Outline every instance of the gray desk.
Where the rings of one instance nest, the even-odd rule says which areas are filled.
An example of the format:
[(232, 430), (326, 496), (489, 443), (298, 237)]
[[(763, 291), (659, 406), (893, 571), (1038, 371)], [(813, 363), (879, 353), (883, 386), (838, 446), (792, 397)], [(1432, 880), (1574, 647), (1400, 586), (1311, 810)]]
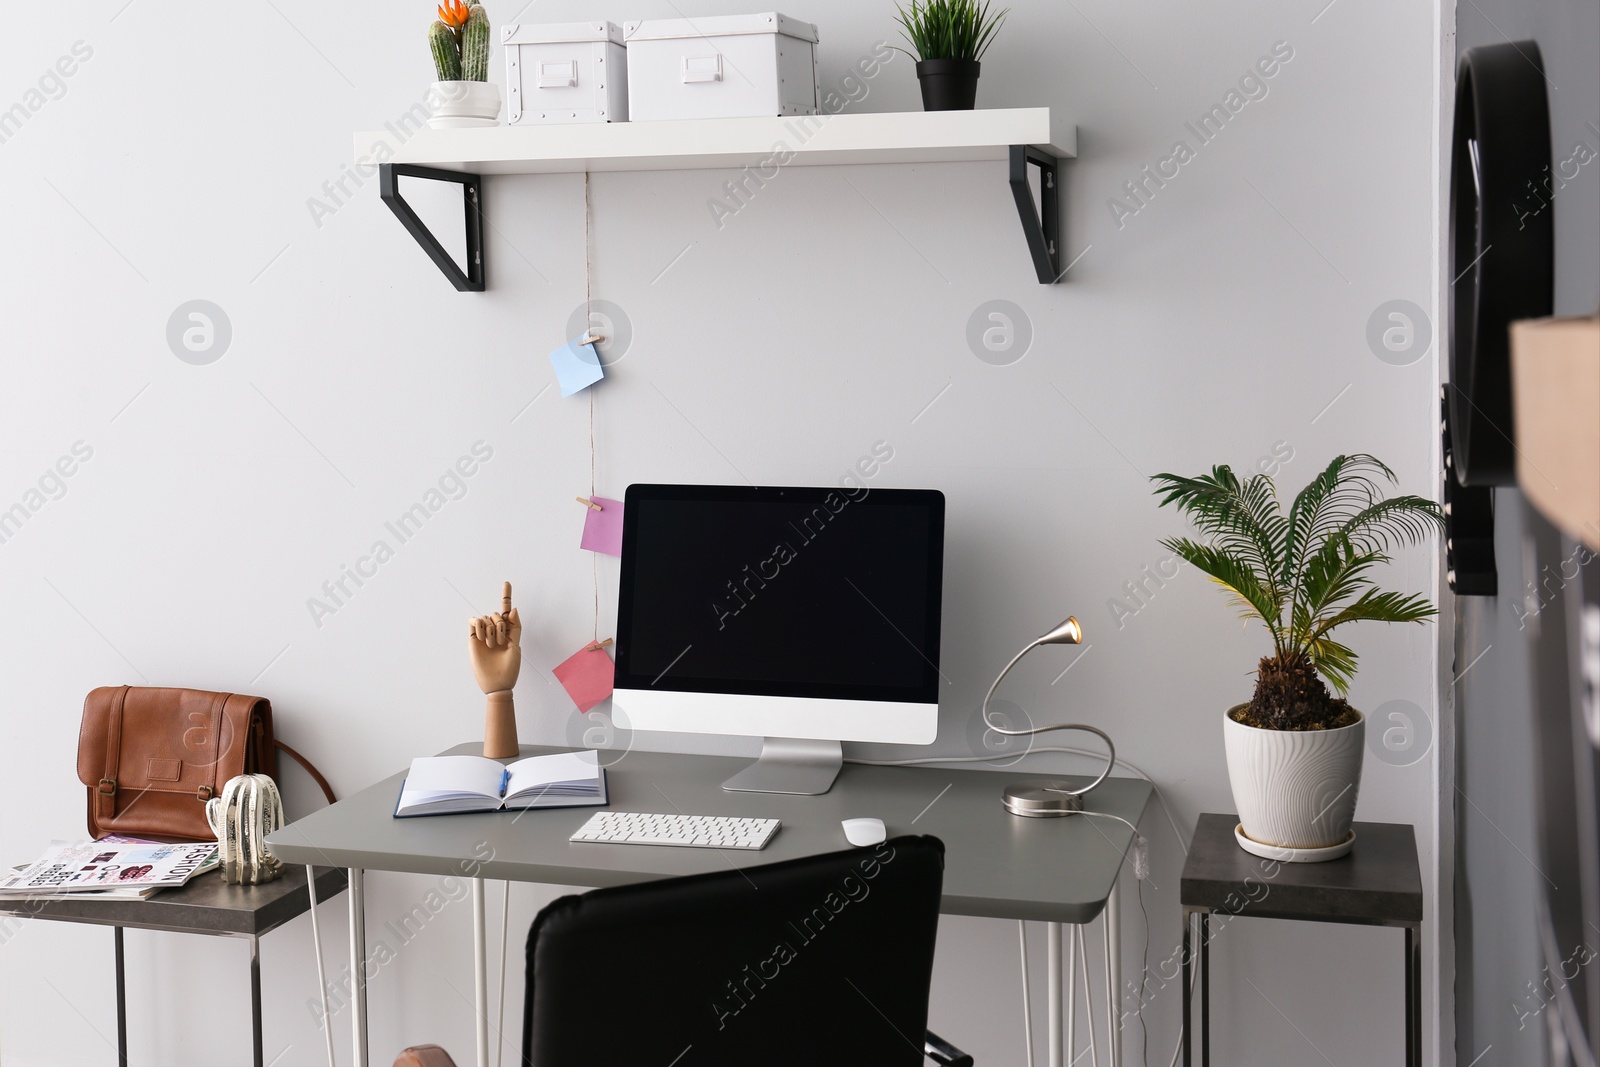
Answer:
[[(126, 1067), (127, 1059), (123, 928), (129, 928), (248, 938), (251, 945), (252, 1050), (254, 1067), (263, 1067), (262, 1018), (260, 990), (259, 937), (308, 910), (307, 872), (304, 866), (290, 866), (279, 880), (256, 886), (225, 885), (218, 873), (201, 874), (184, 887), (162, 891), (145, 900), (107, 900), (68, 895), (57, 898), (13, 899), (0, 901), (0, 915), (111, 926), (114, 932), (118, 1063)], [(334, 867), (317, 871), (317, 899), (319, 904), (345, 888), (346, 872)]]
[[(621, 845), (572, 844), (568, 838), (597, 808), (577, 808), (396, 820), (392, 816), (403, 772), (289, 825), (268, 838), (273, 851), (286, 862), (332, 864), (349, 867), (357, 1067), (366, 1067), (362, 871), (379, 870), (473, 877), (479, 947), (479, 996), (486, 1005), (482, 912), (483, 878), (591, 887), (616, 885), (773, 862), (847, 848), (839, 823), (846, 817), (875, 816), (884, 819), (889, 835), (920, 832), (941, 838), (947, 850), (942, 909), (945, 913), (1046, 922), (1049, 926), (1052, 1064), (1062, 1047), (1060, 924), (1082, 926), (1104, 913), (1108, 955), (1108, 1023), (1115, 1034), (1119, 936), (1114, 888), (1133, 833), (1117, 821), (1090, 818), (1028, 819), (1008, 815), (999, 802), (1002, 787), (1024, 775), (1006, 772), (846, 764), (831, 792), (817, 797), (726, 792), (719, 785), (749, 760), (740, 758), (632, 752), (608, 770), (611, 810), (778, 818), (783, 826), (768, 847), (758, 852)], [(1112, 777), (1087, 798), (1089, 808), (1138, 823), (1153, 791), (1149, 782)], [(486, 1011), (480, 1011), (480, 1054), (487, 1049)], [(450, 753), (482, 752), (479, 745), (451, 748)], [(555, 750), (523, 746), (522, 756)]]

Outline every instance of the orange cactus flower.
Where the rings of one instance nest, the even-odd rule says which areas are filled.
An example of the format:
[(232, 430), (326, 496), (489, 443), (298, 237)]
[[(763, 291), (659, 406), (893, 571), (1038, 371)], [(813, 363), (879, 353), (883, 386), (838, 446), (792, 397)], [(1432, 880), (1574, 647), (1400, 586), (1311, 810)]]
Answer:
[(469, 10), (467, 5), (460, 0), (445, 0), (437, 9), (439, 19), (452, 29), (458, 29), (468, 20)]

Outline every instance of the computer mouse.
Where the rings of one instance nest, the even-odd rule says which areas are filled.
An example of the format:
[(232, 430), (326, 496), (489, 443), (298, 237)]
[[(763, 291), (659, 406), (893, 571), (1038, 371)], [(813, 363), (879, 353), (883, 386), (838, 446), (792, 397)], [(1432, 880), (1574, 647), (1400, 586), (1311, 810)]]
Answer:
[(843, 832), (850, 844), (857, 846), (869, 846), (881, 843), (886, 839), (885, 825), (881, 819), (873, 818), (855, 818), (842, 821)]

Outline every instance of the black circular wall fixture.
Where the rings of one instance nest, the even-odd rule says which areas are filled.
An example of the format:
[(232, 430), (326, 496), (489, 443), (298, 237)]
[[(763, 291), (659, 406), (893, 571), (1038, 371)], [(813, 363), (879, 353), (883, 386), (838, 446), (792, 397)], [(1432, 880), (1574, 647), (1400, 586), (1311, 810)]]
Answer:
[(1454, 462), (1447, 387), (1441, 389), (1442, 477), (1442, 497), (1445, 520), (1446, 574), (1449, 587), (1457, 596), (1495, 596), (1497, 592), (1497, 571), (1494, 549), (1493, 489), (1482, 486), (1465, 487), (1459, 484), (1454, 474)]
[(1521, 41), (1467, 49), (1458, 64), (1451, 167), (1450, 220), (1449, 403), (1455, 477), (1461, 486), (1503, 486), (1515, 484), (1514, 424), (1511, 393), (1509, 324), (1514, 320), (1550, 316), (1553, 302), (1553, 221), (1550, 119), (1541, 53), (1535, 41)]

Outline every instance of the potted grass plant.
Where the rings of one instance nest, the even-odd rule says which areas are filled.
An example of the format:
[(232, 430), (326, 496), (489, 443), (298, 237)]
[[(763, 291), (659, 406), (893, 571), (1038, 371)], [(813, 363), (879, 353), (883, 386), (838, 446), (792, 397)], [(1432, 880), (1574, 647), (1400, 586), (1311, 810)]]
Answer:
[(437, 8), (438, 19), (431, 24), (428, 35), (437, 78), (430, 95), (430, 128), (497, 126), (501, 100), (497, 86), (487, 80), (490, 26), (487, 13), (479, 2), (465, 3), (460, 0), (444, 0)]
[(1241, 821), (1236, 837), (1243, 848), (1274, 859), (1312, 861), (1334, 858), (1349, 851), (1364, 750), (1365, 717), (1345, 700), (1357, 667), (1357, 652), (1333, 638), (1334, 631), (1354, 622), (1423, 623), (1437, 613), (1426, 597), (1378, 590), (1372, 574), (1398, 546), (1424, 541), (1443, 521), (1436, 503), (1414, 495), (1383, 496), (1383, 482), (1394, 483), (1394, 472), (1370, 455), (1338, 456), (1283, 510), (1271, 477), (1262, 472), (1242, 481), (1226, 465), (1194, 478), (1161, 473), (1152, 478), (1162, 506), (1175, 505), (1204, 538), (1166, 538), (1161, 543), (1224, 588), (1244, 619), (1260, 620), (1272, 641), (1271, 653), (1260, 659), (1252, 699), (1227, 709), (1222, 722), (1230, 783)]
[(914, 56), (925, 111), (973, 110), (981, 59), (1010, 9), (991, 14), (988, 0), (980, 4), (975, 0), (912, 0), (910, 7), (897, 7), (902, 33), (915, 52), (901, 51)]

